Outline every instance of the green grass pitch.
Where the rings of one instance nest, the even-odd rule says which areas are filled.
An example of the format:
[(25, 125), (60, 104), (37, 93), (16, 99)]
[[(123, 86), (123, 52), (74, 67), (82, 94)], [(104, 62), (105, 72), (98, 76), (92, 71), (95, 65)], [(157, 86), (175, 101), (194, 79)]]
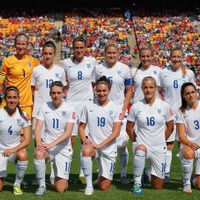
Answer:
[[(86, 185), (81, 185), (78, 180), (79, 170), (80, 141), (78, 136), (75, 141), (73, 159), (71, 169), (69, 183), (69, 187), (67, 191), (63, 193), (59, 193), (55, 192), (54, 188), (49, 184), (49, 177), (50, 167), (51, 166), (47, 165), (46, 177), (47, 189), (47, 193), (42, 197), (36, 197), (34, 193), (38, 186), (32, 186), (31, 183), (35, 176), (34, 172), (33, 159), (34, 151), (33, 140), (27, 149), (29, 156), (29, 165), (24, 179), (29, 183), (29, 186), (22, 187), (24, 192), (23, 195), (15, 196), (12, 192), (15, 175), (15, 165), (9, 164), (8, 167), (8, 175), (4, 183), (4, 188), (0, 195), (0, 200), (8, 200), (12, 199), (19, 200), (46, 199), (59, 200), (63, 199), (72, 200), (70, 199), (77, 200), (91, 199), (98, 200), (131, 200), (136, 199), (151, 200), (155, 200), (159, 199), (164, 200), (172, 200), (199, 199), (200, 193), (197, 189), (193, 189), (192, 195), (183, 193), (182, 190), (183, 188), (181, 180), (181, 171), (180, 160), (175, 156), (178, 152), (178, 147), (176, 142), (173, 152), (173, 157), (171, 171), (171, 184), (165, 184), (163, 190), (153, 190), (150, 185), (143, 188), (143, 194), (139, 195), (132, 194), (132, 190), (133, 184), (121, 185), (120, 182), (120, 169), (119, 160), (117, 157), (117, 163), (115, 171), (114, 179), (110, 188), (108, 191), (101, 191), (96, 188), (94, 194), (91, 196), (84, 196), (83, 192)], [(128, 146), (129, 148), (129, 162), (127, 172), (127, 176), (130, 180), (133, 176), (133, 163), (132, 142), (130, 141)], [(93, 162), (93, 179), (95, 180), (97, 176), (97, 167), (96, 162)]]

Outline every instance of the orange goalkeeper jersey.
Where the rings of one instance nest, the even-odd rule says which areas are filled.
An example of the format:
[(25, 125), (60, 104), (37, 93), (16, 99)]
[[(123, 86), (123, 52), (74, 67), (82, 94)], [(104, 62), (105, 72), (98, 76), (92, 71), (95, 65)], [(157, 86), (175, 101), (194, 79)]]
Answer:
[[(31, 84), (31, 80), (32, 72), (34, 67), (40, 64), (40, 60), (31, 56), (27, 55), (24, 59), (20, 60), (18, 60), (14, 55), (6, 58), (2, 63), (1, 76), (2, 76), (6, 77), (7, 81), (7, 86), (15, 86), (19, 89), (20, 95), (20, 107), (30, 106), (33, 105), (32, 95)], [(2, 79), (0, 79), (0, 85), (4, 84), (3, 83)]]

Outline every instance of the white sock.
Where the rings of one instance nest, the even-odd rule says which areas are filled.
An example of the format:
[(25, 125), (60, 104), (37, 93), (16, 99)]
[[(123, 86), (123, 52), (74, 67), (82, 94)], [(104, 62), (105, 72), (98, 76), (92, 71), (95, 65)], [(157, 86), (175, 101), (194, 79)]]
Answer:
[(45, 180), (45, 176), (46, 168), (45, 159), (39, 160), (34, 159), (34, 166), (36, 174), (37, 179), (39, 183), (39, 187), (46, 187)]
[[(84, 175), (81, 162), (80, 163), (80, 168), (79, 177), (84, 177)], [(82, 154), (82, 150), (81, 148), (80, 156), (80, 160), (81, 160)]]
[(121, 173), (120, 177), (126, 177), (127, 173), (127, 168), (129, 156), (129, 153), (127, 147), (123, 148), (123, 149), (119, 151), (120, 164), (121, 168)]
[(92, 186), (92, 161), (91, 157), (86, 157), (82, 156), (81, 159), (81, 164), (85, 178), (87, 187)]
[(50, 178), (55, 178), (55, 174), (53, 164), (54, 166), (54, 162), (50, 162)]
[(166, 176), (170, 177), (170, 171), (172, 159), (172, 151), (171, 150), (167, 150), (166, 155), (166, 171), (165, 172)]
[(17, 162), (16, 169), (16, 176), (15, 180), (14, 185), (16, 185), (20, 186), (24, 176), (27, 168), (28, 166), (28, 160), (26, 161), (22, 161), (18, 160)]
[(186, 185), (191, 184), (190, 180), (193, 168), (193, 158), (192, 160), (188, 160), (184, 158), (181, 159), (182, 172), (183, 180), (183, 184)]
[(135, 152), (134, 161), (134, 182), (140, 184), (141, 184), (141, 179), (143, 172), (143, 171), (145, 164), (145, 157), (146, 153), (144, 151), (138, 150)]
[(150, 168), (146, 168), (145, 170), (145, 174), (146, 174), (148, 178), (150, 183), (151, 183), (151, 177)]

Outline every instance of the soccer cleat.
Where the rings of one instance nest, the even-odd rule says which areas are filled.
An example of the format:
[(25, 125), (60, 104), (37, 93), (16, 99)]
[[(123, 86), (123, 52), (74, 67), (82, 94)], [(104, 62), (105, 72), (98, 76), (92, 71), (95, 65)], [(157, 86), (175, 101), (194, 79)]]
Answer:
[(191, 194), (192, 193), (191, 184), (188, 184), (184, 186), (183, 192), (188, 193), (186, 194)]
[(146, 173), (147, 170), (149, 170), (149, 166), (145, 166), (145, 169), (144, 167), (141, 183), (142, 181), (142, 186), (144, 186), (148, 185), (149, 181), (148, 177)]
[(86, 184), (85, 177), (81, 176), (79, 176), (79, 180), (81, 184), (85, 185)]
[(90, 196), (88, 195), (92, 195), (94, 192), (93, 186), (88, 186), (90, 187), (86, 187), (84, 194), (85, 195)]
[(136, 183), (135, 185), (134, 183), (134, 187), (133, 192), (135, 194), (142, 194), (142, 188), (141, 184)]
[(129, 184), (129, 182), (127, 178), (125, 177), (121, 177), (121, 184)]
[(42, 196), (46, 194), (46, 189), (43, 185), (43, 187), (39, 187), (35, 193), (36, 196)]
[(13, 190), (14, 195), (22, 195), (23, 193), (20, 187), (21, 186), (14, 185)]

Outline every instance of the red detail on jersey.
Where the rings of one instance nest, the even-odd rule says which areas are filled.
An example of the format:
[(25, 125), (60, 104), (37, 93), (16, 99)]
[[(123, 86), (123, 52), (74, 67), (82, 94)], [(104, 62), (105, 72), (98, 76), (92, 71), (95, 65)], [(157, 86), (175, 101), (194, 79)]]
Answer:
[(173, 111), (174, 110), (170, 109), (170, 114), (171, 116), (174, 115)]
[(123, 120), (124, 118), (125, 117), (121, 114), (123, 113), (120, 113), (119, 118), (119, 120)]
[(75, 119), (76, 115), (74, 111), (72, 114), (72, 119)]

